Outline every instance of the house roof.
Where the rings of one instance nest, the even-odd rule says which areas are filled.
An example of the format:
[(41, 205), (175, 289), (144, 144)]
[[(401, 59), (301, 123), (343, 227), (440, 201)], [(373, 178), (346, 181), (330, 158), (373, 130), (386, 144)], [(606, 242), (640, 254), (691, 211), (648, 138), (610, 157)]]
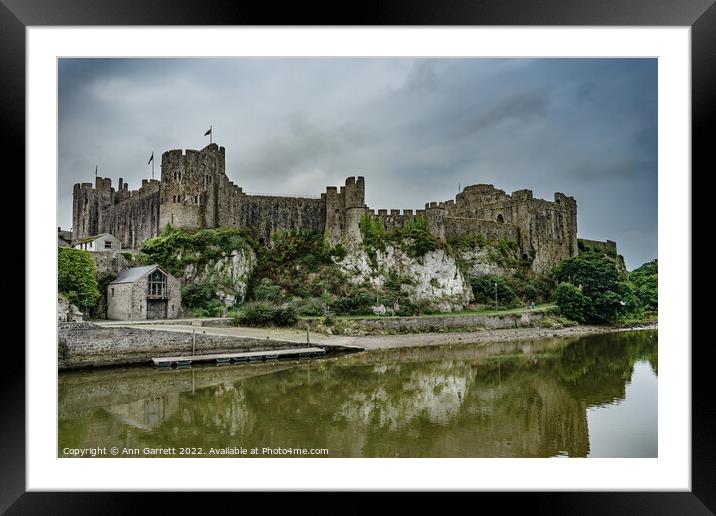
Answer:
[(110, 236), (113, 238), (117, 239), (118, 238), (109, 233), (103, 233), (101, 234), (92, 236), (81, 239), (76, 242), (76, 244), (90, 242), (104, 236)]
[(152, 272), (158, 268), (167, 274), (163, 269), (156, 264), (137, 267), (127, 269), (121, 272), (115, 280), (109, 283), (110, 284), (132, 283), (140, 279), (144, 276)]

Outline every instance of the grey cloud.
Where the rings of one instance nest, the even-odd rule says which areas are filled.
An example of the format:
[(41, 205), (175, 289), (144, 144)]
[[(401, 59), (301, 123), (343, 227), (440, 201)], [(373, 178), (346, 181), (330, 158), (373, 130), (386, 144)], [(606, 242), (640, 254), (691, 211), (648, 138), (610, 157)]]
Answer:
[(589, 238), (629, 238), (635, 234), (648, 236), (619, 243), (630, 268), (656, 256), (657, 150), (657, 61), (648, 59), (414, 59), (256, 58), (248, 59), (64, 59), (59, 65), (59, 226), (70, 227), (72, 183), (93, 180), (95, 164), (99, 164), (100, 175), (126, 179), (134, 189), (152, 172), (146, 164), (149, 154), (172, 148), (201, 148), (209, 141), (201, 135), (213, 124), (216, 141), (227, 148), (227, 171), (234, 182), (249, 190), (319, 195), (328, 184), (339, 185), (347, 175), (366, 175), (368, 204), (375, 208), (418, 208), (426, 201), (453, 198), (459, 185), (486, 182), (508, 191), (531, 187), (537, 197), (551, 198), (556, 190), (578, 198), (580, 235)]

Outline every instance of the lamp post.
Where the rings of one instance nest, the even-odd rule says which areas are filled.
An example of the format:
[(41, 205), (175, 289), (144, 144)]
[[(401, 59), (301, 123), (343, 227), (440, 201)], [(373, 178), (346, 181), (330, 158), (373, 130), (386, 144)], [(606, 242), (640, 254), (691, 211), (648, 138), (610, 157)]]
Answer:
[(500, 309), (499, 308), (498, 301), (498, 284), (496, 280), (495, 285), (495, 294), (496, 310)]

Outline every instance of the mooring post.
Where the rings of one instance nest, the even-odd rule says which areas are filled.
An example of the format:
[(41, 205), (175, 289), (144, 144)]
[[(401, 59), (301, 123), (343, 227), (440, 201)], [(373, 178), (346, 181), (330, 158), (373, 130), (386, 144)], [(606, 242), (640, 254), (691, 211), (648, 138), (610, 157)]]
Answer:
[(196, 338), (195, 329), (193, 329), (192, 332), (192, 356), (196, 355), (195, 354), (195, 346)]
[(306, 330), (307, 344), (310, 344), (310, 324), (311, 323), (307, 322)]

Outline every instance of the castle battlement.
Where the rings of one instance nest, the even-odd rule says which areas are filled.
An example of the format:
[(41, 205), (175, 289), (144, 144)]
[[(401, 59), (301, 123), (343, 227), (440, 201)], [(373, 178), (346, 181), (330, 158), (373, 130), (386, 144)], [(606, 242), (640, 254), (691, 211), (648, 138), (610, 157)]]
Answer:
[(161, 156), (167, 155), (175, 157), (185, 156), (190, 155), (196, 155), (202, 153), (211, 152), (218, 153), (224, 155), (225, 153), (225, 147), (221, 146), (221, 147), (214, 143), (208, 145), (202, 149), (171, 149), (163, 152)]
[(213, 143), (201, 149), (172, 149), (161, 153), (161, 179), (144, 179), (138, 190), (131, 190), (121, 177), (115, 192), (110, 178), (97, 177), (94, 183), (78, 183), (73, 186), (73, 240), (108, 232), (120, 238), (124, 248), (138, 248), (145, 239), (157, 236), (166, 225), (189, 228), (206, 228), (236, 226), (248, 227), (260, 242), (270, 243), (274, 231), (307, 229), (323, 231), (330, 244), (360, 245), (360, 219), (365, 214), (382, 218), (387, 229), (400, 227), (413, 217), (425, 217), (429, 232), (441, 241), (477, 233), (490, 240), (506, 239), (517, 242), (524, 257), (534, 257), (533, 270), (543, 271), (577, 253), (576, 224), (576, 200), (558, 191), (552, 201), (534, 198), (531, 190), (523, 189), (508, 194), (491, 184), (468, 185), (451, 200), (426, 202), (423, 209), (369, 209), (365, 203), (365, 177), (348, 175), (342, 185), (326, 187), (319, 197), (248, 194), (226, 175), (225, 148)]

